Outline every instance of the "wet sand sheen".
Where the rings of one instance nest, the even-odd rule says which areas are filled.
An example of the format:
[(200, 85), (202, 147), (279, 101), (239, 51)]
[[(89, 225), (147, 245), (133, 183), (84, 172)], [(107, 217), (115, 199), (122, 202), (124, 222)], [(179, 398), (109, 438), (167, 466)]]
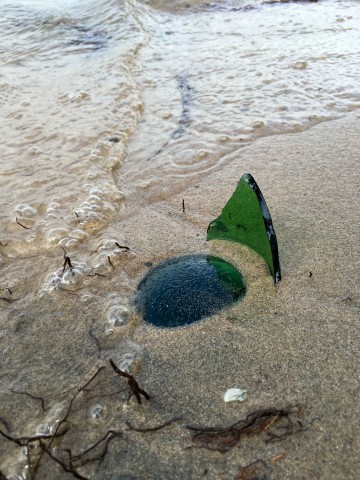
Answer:
[[(122, 433), (112, 441), (103, 462), (77, 469), (87, 478), (233, 479), (241, 466), (262, 458), (277, 478), (353, 479), (359, 469), (359, 408), (356, 402), (357, 379), (359, 286), (355, 279), (359, 268), (357, 173), (359, 122), (358, 113), (299, 134), (279, 136), (273, 134), (306, 129), (317, 123), (345, 114), (358, 106), (356, 46), (355, 2), (345, 1), (341, 16), (335, 0), (314, 5), (266, 6), (244, 12), (231, 10), (232, 1), (220, 5), (195, 1), (191, 9), (182, 4), (154, 2), (147, 6), (131, 0), (122, 2), (69, 3), (69, 11), (13, 9), (5, 40), (21, 39), (14, 48), (3, 47), (0, 99), (5, 115), (1, 148), (2, 230), (0, 240), (0, 331), (2, 375), (0, 429), (12, 436), (53, 435), (77, 391), (69, 419), (71, 429), (53, 445), (71, 449), (74, 455), (91, 446), (111, 428)], [(226, 260), (244, 274), (248, 291), (242, 302), (188, 328), (165, 331), (145, 324), (134, 311), (135, 289), (151, 265), (178, 255), (211, 254)], [(284, 279), (276, 289), (262, 260), (253, 251), (224, 242), (205, 242), (207, 224), (218, 215), (243, 172), (253, 173), (268, 203), (278, 237)], [(255, 438), (225, 454), (192, 448), (188, 425), (230, 425), (254, 409), (299, 403), (304, 406), (302, 420), (308, 429), (277, 444), (266, 444)], [(0, 441), (0, 470), (13, 479), (29, 477), (26, 450), (2, 437)], [(134, 397), (127, 403), (129, 385), (110, 368), (109, 357), (123, 370), (132, 373), (151, 398), (139, 405)], [(66, 478), (62, 469), (46, 456), (35, 478)], [(249, 390), (244, 404), (223, 403), (224, 391), (235, 386)], [(176, 418), (181, 418), (165, 428), (148, 432), (128, 431), (127, 421), (144, 429)], [(103, 366), (89, 388), (78, 391)], [(31, 450), (32, 466), (40, 452)], [(287, 452), (273, 464), (270, 459)]]
[[(127, 359), (140, 384), (152, 398), (139, 406), (134, 397), (127, 406), (120, 397), (96, 398), (73, 414), (74, 432), (67, 437), (73, 449), (85, 449), (110, 428), (122, 430), (122, 437), (113, 441), (98, 473), (89, 466), (79, 470), (92, 478), (113, 478), (114, 473), (132, 478), (235, 478), (240, 467), (260, 458), (267, 462), (275, 478), (302, 478), (355, 479), (359, 466), (359, 413), (356, 395), (358, 384), (359, 335), (357, 325), (359, 305), (359, 288), (356, 278), (359, 267), (356, 179), (360, 126), (359, 115), (355, 113), (344, 119), (317, 126), (305, 133), (264, 139), (242, 151), (229, 166), (167, 202), (158, 202), (132, 218), (108, 227), (108, 236), (122, 232), (137, 255), (126, 259), (123, 267), (133, 288), (147, 270), (144, 262), (190, 253), (210, 253), (231, 262), (244, 273), (249, 289), (244, 301), (210, 318), (182, 329), (160, 330), (145, 324), (136, 316), (123, 325), (112, 328), (112, 334), (105, 335), (101, 329), (97, 302), (83, 303), (74, 295), (58, 291), (26, 305), (26, 311), (12, 305), (2, 333), (6, 351), (8, 379), (15, 374), (14, 381), (22, 389), (44, 397), (47, 411), (42, 412), (37, 402), (22, 395), (2, 393), (2, 417), (11, 419), (11, 431), (22, 435), (34, 433), (40, 424), (51, 424), (62, 416), (70, 396), (61, 394), (71, 386), (83, 385), (100, 365), (107, 365), (110, 354), (118, 365)], [(265, 196), (277, 231), (284, 278), (276, 289), (263, 262), (252, 251), (224, 242), (204, 243), (206, 224), (222, 209), (245, 166), (256, 178)], [(185, 425), (212, 426), (229, 425), (253, 410), (272, 406), (283, 407), (289, 404), (304, 405), (302, 420), (307, 429), (278, 443), (265, 445), (262, 438), (243, 441), (240, 447), (223, 454), (200, 449), (186, 449), (192, 442)], [(19, 456), (19, 448), (2, 441), (3, 468), (7, 473), (14, 472), (13, 460)], [(223, 395), (227, 389), (234, 386), (248, 390), (248, 396), (243, 403), (224, 404)], [(123, 282), (118, 268), (107, 278), (89, 279), (113, 292)], [(146, 433), (126, 431), (126, 420), (137, 427), (152, 427), (177, 417), (182, 419), (160, 430)], [(38, 473), (41, 479), (50, 470), (52, 478), (63, 478), (63, 472), (47, 461)], [(22, 260), (14, 260), (5, 271), (4, 281), (24, 268)], [(90, 413), (98, 403), (104, 408), (98, 418)], [(270, 459), (285, 452), (286, 456), (273, 464)], [(186, 200), (186, 213), (182, 212), (182, 198)], [(98, 343), (89, 334), (90, 328)]]

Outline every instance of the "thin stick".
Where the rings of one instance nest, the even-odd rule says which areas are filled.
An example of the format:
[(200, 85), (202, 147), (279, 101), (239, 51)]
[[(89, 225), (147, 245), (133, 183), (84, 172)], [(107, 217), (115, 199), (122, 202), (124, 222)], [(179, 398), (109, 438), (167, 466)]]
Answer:
[(18, 394), (25, 395), (35, 400), (37, 400), (41, 402), (41, 406), (43, 411), (45, 411), (45, 405), (44, 398), (42, 397), (35, 396), (27, 392), (23, 391), (9, 390), (13, 393)]
[(147, 400), (150, 400), (150, 396), (143, 390), (139, 387), (138, 383), (134, 377), (130, 374), (119, 369), (115, 364), (112, 359), (109, 359), (110, 364), (114, 370), (117, 374), (126, 378), (127, 378), (129, 386), (132, 392), (135, 396), (139, 404), (142, 404), (141, 395)]
[(129, 430), (142, 433), (149, 432), (151, 432), (159, 430), (175, 422), (176, 421), (182, 420), (182, 417), (177, 417), (175, 418), (170, 420), (160, 425), (152, 427), (142, 428), (138, 428), (131, 425), (130, 422), (126, 422), (127, 427), (128, 425), (128, 430)]
[(127, 251), (131, 250), (130, 249), (129, 247), (120, 245), (118, 242), (115, 242), (115, 244), (118, 248), (123, 249)]
[(23, 228), (26, 229), (30, 229), (30, 227), (27, 227), (18, 221), (17, 216), (15, 219), (17, 224)]

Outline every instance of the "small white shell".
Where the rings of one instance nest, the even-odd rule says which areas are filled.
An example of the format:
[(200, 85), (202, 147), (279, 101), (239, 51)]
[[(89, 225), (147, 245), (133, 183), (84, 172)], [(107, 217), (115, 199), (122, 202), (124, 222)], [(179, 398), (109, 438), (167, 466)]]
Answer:
[(244, 390), (236, 388), (231, 388), (226, 391), (226, 392), (224, 396), (224, 401), (226, 402), (235, 401), (239, 401), (241, 402), (246, 398), (247, 394), (247, 390)]

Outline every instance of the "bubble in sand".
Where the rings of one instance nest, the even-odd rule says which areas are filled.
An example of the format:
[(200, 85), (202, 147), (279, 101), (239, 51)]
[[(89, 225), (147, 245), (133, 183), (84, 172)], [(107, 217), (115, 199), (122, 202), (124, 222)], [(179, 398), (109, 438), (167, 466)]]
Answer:
[(109, 324), (116, 326), (121, 326), (125, 324), (126, 324), (130, 317), (130, 313), (129, 309), (124, 306), (118, 305), (114, 305), (109, 308), (107, 319)]
[(34, 146), (32, 147), (30, 147), (28, 151), (29, 151), (29, 154), (34, 156), (36, 155), (40, 155), (42, 153), (40, 149)]
[(25, 204), (20, 204), (16, 206), (14, 210), (14, 213), (18, 215), (29, 217), (35, 216), (37, 214), (37, 210), (33, 207), (31, 205)]
[(90, 414), (93, 419), (97, 419), (101, 417), (103, 415), (104, 411), (104, 407), (100, 404), (96, 404), (90, 408)]
[(119, 368), (123, 371), (127, 373), (131, 373), (131, 368), (136, 358), (134, 354), (130, 353), (126, 353), (122, 358), (121, 362), (120, 363)]
[(53, 426), (50, 425), (45, 423), (46, 424), (39, 424), (37, 427), (36, 431), (36, 435), (40, 435), (38, 436), (45, 435), (51, 435), (53, 431)]
[(266, 125), (265, 124), (263, 121), (259, 120), (254, 122), (253, 123), (253, 128), (262, 128)]
[(88, 234), (82, 230), (80, 229), (76, 229), (72, 230), (70, 235), (72, 239), (82, 240), (86, 239), (88, 236)]
[(306, 61), (299, 61), (294, 64), (293, 65), (292, 67), (297, 70), (302, 70), (306, 69), (308, 65)]
[(29, 243), (31, 243), (35, 241), (36, 239), (36, 235), (35, 235), (31, 234), (33, 235), (28, 235), (26, 238), (26, 242)]
[(79, 91), (70, 93), (68, 96), (69, 100), (73, 103), (75, 102), (79, 102), (90, 97), (89, 93), (83, 90), (81, 90)]
[(57, 243), (65, 237), (65, 238), (69, 236), (69, 232), (67, 229), (63, 228), (56, 228), (49, 230), (47, 233), (47, 240), (51, 243)]

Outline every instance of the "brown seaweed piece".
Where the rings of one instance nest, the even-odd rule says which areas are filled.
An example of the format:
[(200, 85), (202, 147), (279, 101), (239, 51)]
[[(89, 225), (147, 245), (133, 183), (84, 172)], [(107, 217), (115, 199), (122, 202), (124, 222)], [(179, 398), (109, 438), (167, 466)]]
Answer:
[(206, 448), (210, 450), (216, 450), (224, 453), (235, 447), (244, 436), (257, 435), (263, 433), (267, 434), (266, 442), (272, 442), (281, 440), (292, 434), (296, 433), (304, 429), (302, 423), (298, 420), (293, 420), (292, 415), (295, 409), (290, 407), (285, 409), (270, 408), (258, 410), (250, 413), (246, 418), (235, 423), (227, 427), (214, 427), (206, 428), (189, 426), (187, 427), (192, 433), (192, 440), (195, 447)]

